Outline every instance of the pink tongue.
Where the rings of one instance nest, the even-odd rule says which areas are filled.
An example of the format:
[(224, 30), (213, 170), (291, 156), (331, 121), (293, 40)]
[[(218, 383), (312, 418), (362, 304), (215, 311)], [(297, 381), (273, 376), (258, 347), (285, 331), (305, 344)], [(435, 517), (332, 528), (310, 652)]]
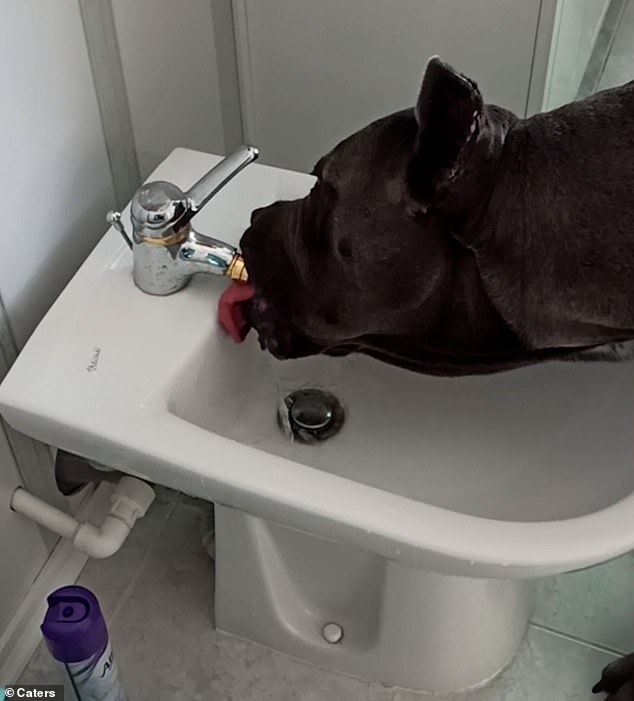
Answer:
[(254, 296), (254, 289), (250, 284), (233, 281), (231, 285), (224, 291), (220, 298), (218, 306), (218, 319), (221, 326), (231, 337), (237, 343), (242, 342), (246, 337), (250, 329), (250, 325), (246, 319), (244, 312), (244, 305)]

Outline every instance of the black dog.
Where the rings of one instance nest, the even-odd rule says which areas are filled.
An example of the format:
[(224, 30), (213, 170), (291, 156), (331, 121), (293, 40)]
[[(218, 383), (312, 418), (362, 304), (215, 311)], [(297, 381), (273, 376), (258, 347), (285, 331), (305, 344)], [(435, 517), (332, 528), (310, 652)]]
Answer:
[(634, 82), (548, 113), (522, 120), (501, 107), (484, 104), (476, 84), (434, 57), (428, 64), (416, 108), (385, 117), (342, 142), (316, 165), (317, 183), (308, 197), (255, 210), (241, 244), (256, 295), (250, 316), (262, 342), (276, 357), (289, 358), (318, 353), (339, 354), (360, 351), (417, 371), (441, 375), (484, 374), (552, 359), (622, 358), (634, 334)]
[(604, 691), (609, 694), (605, 701), (634, 701), (634, 654), (621, 658), (604, 669), (600, 682), (595, 685), (592, 692), (597, 693)]
[[(485, 374), (552, 359), (622, 359), (628, 356), (634, 334), (634, 82), (530, 119), (520, 119), (501, 107), (484, 104), (476, 84), (435, 58), (428, 63), (416, 108), (383, 118), (342, 142), (316, 165), (318, 182), (308, 197), (255, 210), (241, 244), (255, 295), (246, 313), (265, 347), (281, 359), (324, 353), (363, 352), (410, 369), (438, 375)], [(613, 701), (634, 700), (634, 655), (607, 667), (595, 691), (607, 691)]]

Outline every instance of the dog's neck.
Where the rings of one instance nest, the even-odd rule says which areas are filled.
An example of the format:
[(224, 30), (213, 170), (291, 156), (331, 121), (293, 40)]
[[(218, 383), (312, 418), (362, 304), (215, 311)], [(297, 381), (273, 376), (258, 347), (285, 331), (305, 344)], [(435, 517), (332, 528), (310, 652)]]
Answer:
[(548, 113), (518, 121), (509, 129), (494, 176), (494, 185), (478, 218), (459, 233), (458, 239), (474, 252), (486, 291), (507, 324), (530, 349), (581, 347), (629, 338), (634, 325), (631, 297), (631, 280), (634, 275), (634, 253), (630, 244), (634, 223), (634, 206), (631, 193), (634, 180), (634, 165), (628, 145), (634, 142), (634, 83)]

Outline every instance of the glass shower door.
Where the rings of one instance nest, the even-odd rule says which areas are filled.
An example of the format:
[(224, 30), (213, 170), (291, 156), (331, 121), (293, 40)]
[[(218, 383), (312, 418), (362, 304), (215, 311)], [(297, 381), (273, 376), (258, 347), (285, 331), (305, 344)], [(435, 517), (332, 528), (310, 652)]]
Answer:
[(557, 0), (557, 4), (543, 106), (544, 110), (552, 109), (574, 100), (581, 99), (600, 90), (624, 83), (634, 78), (634, 0)]

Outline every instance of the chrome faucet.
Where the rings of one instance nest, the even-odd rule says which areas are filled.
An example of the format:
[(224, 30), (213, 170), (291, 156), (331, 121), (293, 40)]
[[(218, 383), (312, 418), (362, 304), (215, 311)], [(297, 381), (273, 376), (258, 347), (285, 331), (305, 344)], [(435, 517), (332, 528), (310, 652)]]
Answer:
[(200, 234), (191, 226), (191, 220), (221, 188), (249, 164), (256, 160), (259, 154), (256, 147), (244, 146), (233, 154), (225, 158), (185, 192), (172, 183), (161, 181), (147, 183), (138, 189), (131, 201), (132, 238), (127, 235), (120, 212), (112, 211), (107, 214), (107, 221), (119, 231), (133, 251), (133, 278), (136, 285), (144, 292), (155, 295), (168, 295), (185, 287), (193, 275), (199, 273), (210, 273), (246, 281), (247, 273), (243, 260), (237, 248), (214, 238)]

